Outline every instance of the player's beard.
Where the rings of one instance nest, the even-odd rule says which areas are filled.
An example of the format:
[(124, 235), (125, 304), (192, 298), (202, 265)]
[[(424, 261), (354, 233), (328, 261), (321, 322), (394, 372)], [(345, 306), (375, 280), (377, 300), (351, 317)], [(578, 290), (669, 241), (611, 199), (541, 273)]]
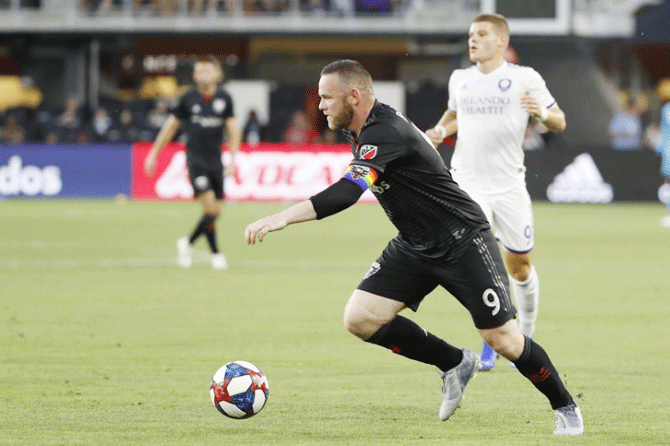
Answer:
[(339, 115), (335, 116), (331, 116), (330, 125), (331, 130), (347, 130), (351, 123), (353, 119), (354, 113), (353, 107), (345, 103), (342, 111)]

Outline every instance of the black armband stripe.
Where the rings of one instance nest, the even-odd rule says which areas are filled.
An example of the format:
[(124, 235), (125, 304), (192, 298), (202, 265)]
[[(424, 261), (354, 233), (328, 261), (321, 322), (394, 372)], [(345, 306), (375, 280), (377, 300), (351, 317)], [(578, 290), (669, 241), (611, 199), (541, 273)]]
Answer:
[(346, 179), (342, 178), (338, 181), (319, 193), (310, 198), (317, 215), (317, 219), (321, 219), (339, 212), (353, 205), (360, 197), (364, 191), (356, 184)]

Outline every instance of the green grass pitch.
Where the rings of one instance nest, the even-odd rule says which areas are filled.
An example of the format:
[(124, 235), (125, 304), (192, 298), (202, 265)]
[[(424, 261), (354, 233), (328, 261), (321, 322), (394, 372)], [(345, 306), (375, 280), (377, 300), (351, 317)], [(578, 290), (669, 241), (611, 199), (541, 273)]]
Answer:
[[(189, 232), (200, 215), (195, 203), (52, 201), (5, 201), (0, 201), (0, 445), (470, 445), (527, 444), (639, 445), (670, 444), (670, 329), (670, 231), (658, 225), (666, 209), (656, 204), (581, 206), (536, 204), (536, 262), (542, 286), (537, 336), (581, 406), (587, 431), (581, 438), (553, 437), (554, 417), (545, 398), (503, 360), (493, 371), (479, 374), (468, 387), (461, 407), (447, 423), (438, 422), (441, 383), (437, 370), (360, 341), (345, 331), (341, 321), (344, 304), (369, 266), (395, 232), (378, 205), (359, 205), (324, 221), (303, 223), (269, 235), (262, 244), (250, 247), (243, 242), (244, 225), (260, 217), (285, 208), (287, 204), (228, 204), (219, 223), (220, 243), (231, 264), (229, 271), (213, 271), (207, 261), (205, 240), (198, 241), (195, 265), (188, 271), (174, 265), (174, 241)], [(271, 394), (265, 409), (258, 416), (242, 421), (223, 418), (210, 403), (208, 389), (212, 374), (224, 363), (240, 359), (255, 363), (269, 376)], [(481, 343), (466, 311), (440, 288), (426, 299), (417, 313), (404, 312), (423, 327), (457, 345), (479, 350)]]

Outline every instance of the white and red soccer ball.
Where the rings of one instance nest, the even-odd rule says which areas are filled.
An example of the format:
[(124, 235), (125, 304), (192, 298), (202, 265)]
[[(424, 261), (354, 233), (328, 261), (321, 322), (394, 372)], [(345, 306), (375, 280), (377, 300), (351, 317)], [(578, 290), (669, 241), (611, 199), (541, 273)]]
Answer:
[(265, 405), (269, 394), (269, 384), (267, 378), (259, 368), (247, 361), (234, 361), (228, 363), (217, 370), (213, 377), (210, 389), (210, 395), (213, 403), (219, 412), (231, 418), (240, 419), (248, 418), (260, 412)]

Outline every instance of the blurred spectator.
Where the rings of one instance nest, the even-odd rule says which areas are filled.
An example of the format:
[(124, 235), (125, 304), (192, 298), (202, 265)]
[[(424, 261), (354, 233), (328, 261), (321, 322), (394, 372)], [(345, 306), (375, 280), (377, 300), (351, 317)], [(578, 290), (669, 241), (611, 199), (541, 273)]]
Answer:
[(146, 128), (152, 132), (152, 139), (154, 139), (160, 129), (169, 116), (169, 108), (168, 103), (164, 100), (158, 100), (154, 103), (154, 109), (150, 110), (146, 118)]
[[(661, 111), (660, 122), (660, 133), (656, 150), (661, 157), (661, 166), (660, 171), (665, 181), (666, 188), (670, 183), (670, 94), (667, 95), (659, 90), (659, 96), (663, 104)], [(662, 220), (661, 223), (664, 227), (670, 228), (670, 199), (666, 198), (667, 214)]]
[(306, 113), (300, 109), (293, 114), (290, 122), (284, 131), (283, 140), (285, 142), (296, 144), (306, 144), (315, 142), (318, 138), (318, 134), (316, 130), (309, 122)]
[(203, 0), (188, 0), (187, 5), (188, 3), (188, 11), (190, 15), (195, 16), (200, 16), (203, 11)]
[(24, 8), (40, 8), (42, 1), (40, 0), (0, 0), (0, 9), (8, 9), (16, 5), (17, 7)]
[(246, 124), (244, 125), (243, 134), (243, 141), (250, 145), (255, 145), (259, 144), (262, 140), (262, 133), (263, 131), (262, 126), (259, 121), (255, 110), (251, 110), (249, 113)]
[(91, 133), (85, 128), (83, 128), (78, 131), (76, 135), (75, 142), (77, 144), (84, 145), (92, 143), (91, 138)]
[(300, 7), (301, 11), (305, 12), (313, 16), (322, 16), (326, 15), (327, 11), (327, 7), (326, 0), (300, 0)]
[(64, 111), (60, 114), (56, 120), (56, 131), (58, 136), (59, 142), (66, 143), (74, 143), (78, 140), (78, 135), (83, 126), (83, 121), (82, 112), (78, 98), (74, 97), (70, 97), (66, 102)]
[(643, 144), (644, 148), (652, 150), (656, 150), (658, 146), (660, 140), (660, 136), (661, 132), (660, 125), (657, 119), (653, 119), (645, 128), (643, 136)]
[(27, 140), (31, 142), (36, 142), (40, 143), (45, 141), (46, 135), (50, 132), (54, 131), (55, 126), (54, 117), (48, 110), (41, 108), (33, 112), (31, 117), (26, 124)]
[[(218, 16), (219, 12), (224, 11), (228, 13), (235, 13), (241, 6), (240, 0), (189, 0), (189, 13), (193, 16), (198, 16), (205, 12), (206, 15), (213, 18)], [(202, 10), (205, 5), (205, 11)]]
[(120, 126), (121, 126), (120, 133), (120, 142), (133, 143), (138, 141), (140, 136), (140, 129), (136, 122), (132, 112), (130, 109), (127, 108), (122, 110), (119, 116)]
[(109, 11), (109, 10), (112, 5), (112, 0), (78, 0), (78, 4), (80, 11), (89, 14), (98, 13), (103, 14)]
[(0, 143), (11, 144), (19, 144), (25, 142), (25, 129), (19, 124), (18, 120), (15, 115), (9, 114), (6, 118), (5, 123), (0, 134)]
[(632, 150), (636, 150), (640, 148), (642, 132), (642, 125), (635, 99), (631, 98), (627, 102), (625, 109), (613, 117), (609, 125), (609, 132), (613, 149), (623, 151)]
[(392, 14), (394, 11), (394, 6), (398, 6), (400, 2), (399, 0), (355, 0), (355, 9), (356, 13), (361, 13)]
[(101, 107), (96, 110), (93, 120), (92, 124), (93, 132), (95, 136), (95, 140), (99, 142), (104, 142), (108, 141), (108, 132), (112, 126), (113, 122), (109, 116), (106, 109)]
[(179, 2), (176, 0), (153, 0), (154, 9), (157, 15), (166, 16), (175, 15), (179, 10)]
[(57, 119), (56, 123), (58, 127), (65, 129), (70, 129), (75, 130), (81, 127), (82, 121), (79, 98), (74, 97), (70, 97), (67, 101), (63, 112)]
[(353, 6), (353, 2), (350, 0), (330, 0), (330, 10), (331, 14), (341, 17), (347, 16), (351, 16), (354, 10)]
[(244, 0), (244, 5), (243, 9), (245, 13), (252, 15), (266, 13), (275, 13), (287, 11), (290, 9), (290, 0)]
[(44, 141), (46, 144), (51, 145), (58, 144), (59, 142), (59, 138), (57, 132), (53, 131), (50, 131), (50, 132), (46, 134)]

